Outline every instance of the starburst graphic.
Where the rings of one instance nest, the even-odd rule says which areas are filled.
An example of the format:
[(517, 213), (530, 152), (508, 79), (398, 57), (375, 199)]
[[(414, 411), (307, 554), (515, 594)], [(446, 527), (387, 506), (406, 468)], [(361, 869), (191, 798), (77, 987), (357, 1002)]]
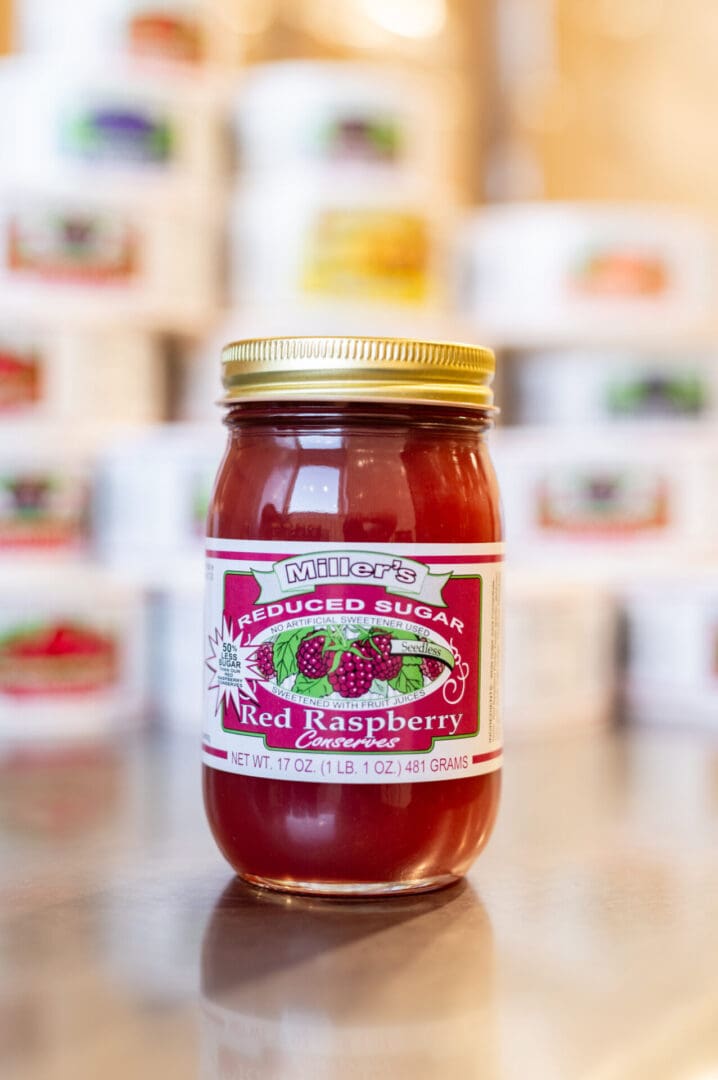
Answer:
[(253, 686), (253, 682), (262, 678), (261, 673), (254, 664), (256, 646), (248, 642), (243, 644), (241, 631), (235, 636), (232, 632), (231, 621), (225, 618), (223, 626), (210, 635), (208, 640), (211, 655), (204, 661), (212, 674), (208, 689), (217, 691), (215, 710), (215, 715), (219, 712), (222, 704), (228, 705), (232, 702), (239, 713), (241, 700), (246, 699), (257, 703), (257, 699)]

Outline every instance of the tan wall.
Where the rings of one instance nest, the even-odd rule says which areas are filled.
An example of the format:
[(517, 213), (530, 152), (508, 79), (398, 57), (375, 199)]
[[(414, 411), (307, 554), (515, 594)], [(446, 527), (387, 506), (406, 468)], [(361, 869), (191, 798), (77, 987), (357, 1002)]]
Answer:
[(718, 94), (718, 4), (711, 0), (555, 0), (555, 55), (552, 70), (530, 72), (522, 85), (517, 87), (510, 110), (515, 133), (534, 150), (543, 177), (544, 193), (551, 198), (627, 198), (673, 200), (706, 209), (718, 216), (718, 146), (715, 111)]
[(11, 0), (0, 0), (0, 53), (6, 53), (11, 51), (12, 45), (12, 4)]

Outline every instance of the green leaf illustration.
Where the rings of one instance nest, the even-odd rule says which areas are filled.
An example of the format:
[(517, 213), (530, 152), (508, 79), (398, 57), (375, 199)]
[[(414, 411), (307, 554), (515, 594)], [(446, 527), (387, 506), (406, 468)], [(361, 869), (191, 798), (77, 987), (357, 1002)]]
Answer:
[(322, 698), (332, 694), (332, 687), (327, 677), (323, 677), (318, 679), (311, 679), (300, 673), (299, 673), (294, 683), (293, 689), (295, 693), (317, 698)]
[(407, 665), (404, 663), (397, 676), (389, 681), (389, 685), (400, 694), (407, 694), (421, 688), (424, 682), (422, 673), (419, 666), (413, 665)]
[(283, 632), (279, 634), (275, 641), (273, 654), (277, 683), (280, 684), (291, 675), (297, 673), (297, 652), (300, 644), (309, 631), (305, 626), (298, 629)]

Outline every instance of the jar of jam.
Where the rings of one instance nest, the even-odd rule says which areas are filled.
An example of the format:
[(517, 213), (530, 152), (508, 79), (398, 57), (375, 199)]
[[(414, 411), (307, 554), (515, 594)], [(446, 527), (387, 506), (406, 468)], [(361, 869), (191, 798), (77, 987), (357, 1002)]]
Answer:
[(333, 337), (250, 340), (228, 345), (223, 352), (223, 384), (229, 437), (208, 513), (203, 753), (205, 805), (216, 842), (237, 873), (248, 882), (287, 891), (343, 896), (416, 892), (446, 886), (460, 878), (489, 839), (497, 810), (502, 756), (498, 690), (500, 655), (502, 528), (497, 484), (484, 439), (494, 414), (491, 386), (495, 364), (493, 354), (477, 347), (395, 339)]

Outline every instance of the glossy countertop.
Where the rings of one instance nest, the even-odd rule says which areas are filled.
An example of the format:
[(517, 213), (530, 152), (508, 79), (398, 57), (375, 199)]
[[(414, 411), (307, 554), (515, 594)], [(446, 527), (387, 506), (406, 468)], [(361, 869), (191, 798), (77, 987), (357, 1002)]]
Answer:
[(0, 776), (0, 1075), (6, 1080), (165, 1079), (313, 1080), (395, 1078), (624, 1080), (714, 1080), (718, 1075), (718, 737), (647, 732), (574, 735), (508, 746), (502, 811), (494, 838), (465, 883), (433, 895), (364, 903), (342, 903), (277, 897), (240, 886), (215, 850), (202, 816), (196, 741), (184, 738), (136, 739), (124, 749), (88, 752), (78, 759), (19, 760)]

